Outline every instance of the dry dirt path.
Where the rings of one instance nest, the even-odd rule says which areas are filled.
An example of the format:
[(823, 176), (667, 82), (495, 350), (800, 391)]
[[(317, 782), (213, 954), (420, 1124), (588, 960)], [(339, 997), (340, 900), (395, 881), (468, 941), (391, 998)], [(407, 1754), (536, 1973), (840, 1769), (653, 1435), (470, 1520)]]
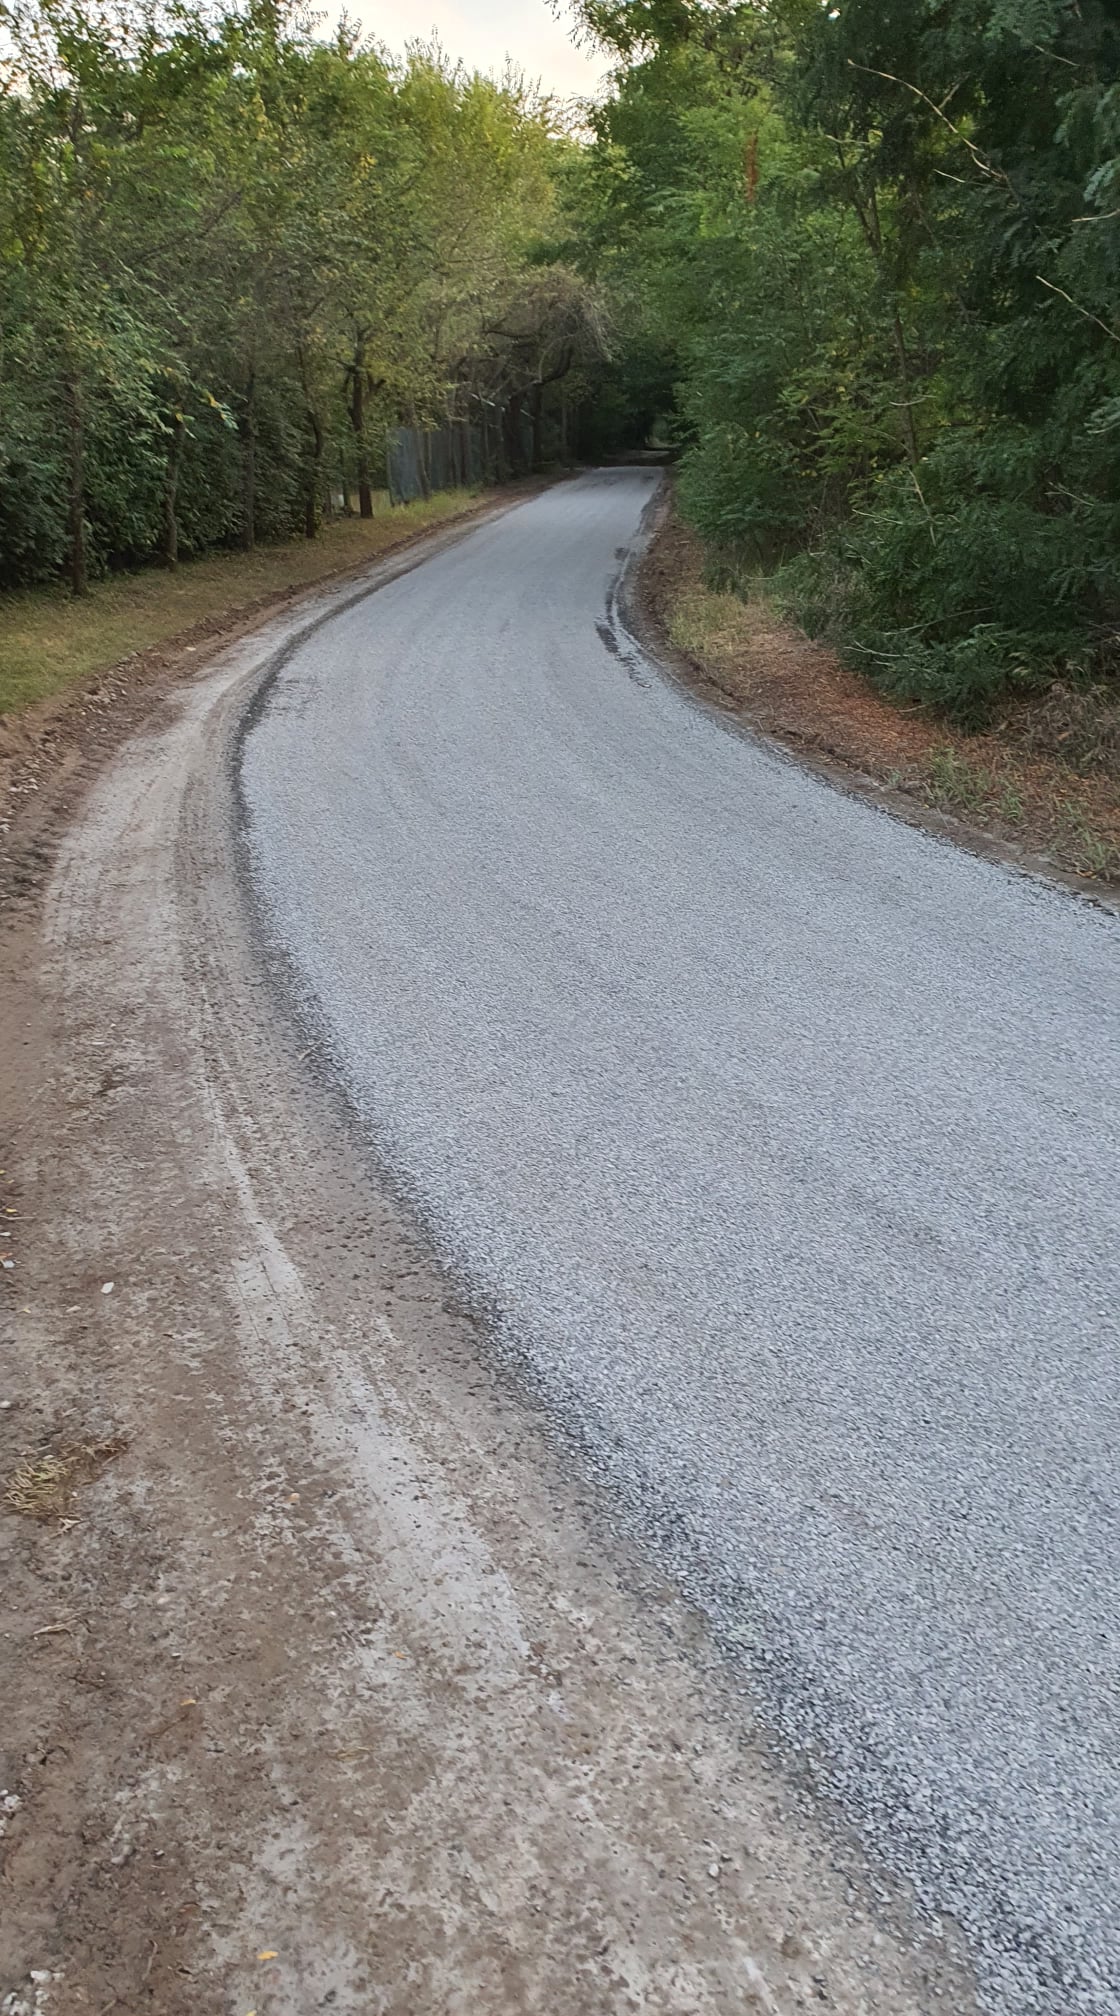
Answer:
[(101, 773), (66, 830), (42, 911), (20, 911), (3, 938), (5, 1230), (1, 1475), (44, 1482), (43, 1455), (92, 1471), (61, 1516), (39, 1522), (0, 1507), (0, 2004), (8, 2016), (209, 2016), (617, 2016), (718, 2016), (828, 2008), (847, 2016), (917, 2016), (971, 2005), (945, 1938), (928, 1937), (768, 1754), (697, 1618), (669, 1576), (613, 1532), (611, 1501), (552, 1440), (372, 1166), (359, 1131), (283, 1009), (240, 879), (234, 778), (240, 724), (277, 655), (354, 596), (353, 585), (240, 641), (175, 693)]

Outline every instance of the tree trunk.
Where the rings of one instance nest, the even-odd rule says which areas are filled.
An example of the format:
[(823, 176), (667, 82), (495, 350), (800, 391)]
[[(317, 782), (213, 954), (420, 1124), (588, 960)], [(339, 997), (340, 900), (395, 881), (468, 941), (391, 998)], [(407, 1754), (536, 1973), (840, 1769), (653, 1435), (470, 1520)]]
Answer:
[(543, 385), (537, 382), (532, 389), (530, 407), (531, 429), (531, 457), (533, 470), (539, 470), (543, 462)]
[(360, 515), (362, 519), (371, 519), (374, 515), (369, 467), (368, 448), (365, 435), (365, 401), (366, 379), (363, 342), (359, 339), (355, 347), (354, 359), (350, 371), (350, 420), (356, 450)]
[(305, 536), (309, 539), (316, 537), (319, 529), (319, 511), (320, 481), (324, 441), (323, 427), (317, 411), (309, 406), (307, 410), (307, 420), (311, 438), (311, 453), (308, 460), (305, 476), (304, 507), (304, 524)]
[(911, 394), (911, 377), (910, 362), (901, 317), (896, 308), (893, 318), (893, 329), (902, 395), (902, 409), (903, 426), (908, 458), (913, 469), (917, 469), (920, 458)]
[(171, 438), (168, 448), (163, 501), (162, 557), (166, 566), (173, 571), (178, 565), (177, 490), (185, 436), (185, 419), (178, 411), (173, 418)]
[(80, 381), (76, 370), (70, 370), (65, 377), (63, 390), (67, 421), (69, 475), (67, 520), (68, 528), (68, 578), (73, 596), (84, 596), (88, 591), (88, 564), (85, 517), (85, 475), (84, 416)]
[(520, 392), (511, 394), (504, 417), (507, 446), (507, 458), (510, 470), (515, 475), (524, 473), (521, 419), (523, 396)]
[[(912, 376), (909, 356), (900, 312), (896, 304), (892, 317), (892, 333), (898, 366), (905, 447), (912, 470), (916, 471), (920, 458), (911, 393)], [(849, 178), (849, 196), (884, 286), (889, 284), (885, 264), (882, 226), (876, 193), (873, 185), (862, 196), (858, 184), (858, 177)], [(842, 168), (847, 169), (842, 150), (837, 142)]]
[(243, 454), (242, 471), (242, 512), (241, 545), (246, 552), (255, 548), (256, 421), (255, 410), (255, 371), (250, 373), (245, 396), (241, 430)]

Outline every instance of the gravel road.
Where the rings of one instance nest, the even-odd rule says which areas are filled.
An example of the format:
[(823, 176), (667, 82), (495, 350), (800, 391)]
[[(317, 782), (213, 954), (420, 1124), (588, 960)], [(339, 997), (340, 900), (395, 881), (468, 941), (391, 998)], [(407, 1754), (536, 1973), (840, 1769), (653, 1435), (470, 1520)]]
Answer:
[[(420, 547), (290, 603), (197, 662), (186, 651), (81, 769), (45, 764), (1, 849), (0, 1027), (13, 1033), (0, 1095), (7, 1258), (0, 1307), (0, 2005), (3, 2016), (78, 2016), (79, 2011), (296, 2016), (798, 2016), (825, 2003), (834, 2016), (976, 2016), (972, 1972), (955, 1927), (931, 1928), (790, 1781), (709, 1629), (646, 1547), (619, 1533), (615, 1494), (585, 1474), (491, 1349), (307, 1057), (308, 1041), (261, 967), (260, 930), (241, 874), (235, 760), (247, 714), (282, 656), (353, 602), (418, 564)], [(424, 538), (427, 560), (464, 537), (454, 524)]]
[(520, 1368), (614, 1483), (621, 1511), (663, 1550), (743, 1660), (773, 1726), (928, 1905), (964, 1923), (992, 2007), (1066, 2015), (1120, 2010), (1120, 1595), (1117, 934), (1113, 918), (900, 824), (724, 726), (651, 668), (607, 620), (612, 587), (657, 483), (650, 471), (615, 471), (563, 485), (486, 526), (337, 617), (291, 653), (244, 744), (241, 775), (256, 886), (269, 936), (297, 977), (321, 1049), (345, 1086), (363, 1132)]

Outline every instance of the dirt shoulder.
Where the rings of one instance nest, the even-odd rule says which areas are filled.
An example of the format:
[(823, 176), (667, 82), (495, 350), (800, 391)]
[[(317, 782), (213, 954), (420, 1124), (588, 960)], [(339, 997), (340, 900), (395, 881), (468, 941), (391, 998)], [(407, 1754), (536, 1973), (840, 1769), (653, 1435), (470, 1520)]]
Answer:
[(95, 741), (77, 805), (47, 835), (53, 856), (0, 931), (0, 1010), (13, 1047), (1, 1086), (4, 1346), (0, 1423), (0, 2002), (8, 2016), (241, 2015), (432, 2016), (716, 2016), (825, 2007), (854, 2016), (914, 2016), (973, 2004), (948, 1937), (927, 1935), (781, 1775), (682, 1599), (613, 1537), (594, 1489), (564, 1464), (360, 1152), (302, 1037), (277, 1010), (239, 882), (232, 769), (238, 726), (277, 653), (354, 591), (344, 587), (222, 648), (198, 677), (155, 682), (136, 732), (110, 752)]
[(900, 815), (958, 841), (1112, 901), (1120, 894), (1120, 721), (1101, 705), (1059, 688), (1030, 705), (1019, 705), (984, 734), (963, 734), (923, 709), (893, 704), (840, 662), (835, 653), (807, 638), (765, 605), (707, 589), (699, 541), (680, 523), (667, 496), (635, 583), (636, 601), (653, 643), (703, 696), (849, 785), (870, 792)]

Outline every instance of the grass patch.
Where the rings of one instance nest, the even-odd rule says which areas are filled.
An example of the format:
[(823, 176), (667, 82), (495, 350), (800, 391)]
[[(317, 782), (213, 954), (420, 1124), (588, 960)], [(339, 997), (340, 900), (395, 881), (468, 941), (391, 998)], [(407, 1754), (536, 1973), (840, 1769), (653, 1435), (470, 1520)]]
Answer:
[(685, 590), (673, 604), (669, 614), (669, 636), (674, 647), (697, 659), (734, 653), (745, 648), (750, 641), (750, 620), (746, 603), (735, 593), (715, 591), (704, 586)]
[(316, 540), (298, 538), (245, 553), (219, 553), (185, 563), (175, 572), (154, 568), (95, 582), (88, 597), (76, 601), (60, 588), (35, 589), (0, 598), (0, 715), (28, 706), (211, 618), (229, 614), (289, 588), (298, 588), (375, 558), (421, 530), (462, 514), (477, 501), (477, 494), (463, 489), (393, 509), (386, 503), (371, 520), (341, 519), (325, 525)]
[(1089, 824), (1080, 806), (1066, 800), (1056, 808), (1055, 844), (1059, 857), (1067, 861), (1078, 875), (1114, 882), (1120, 881), (1120, 846)]
[(945, 811), (977, 813), (983, 809), (991, 797), (993, 789), (992, 776), (987, 769), (969, 762), (949, 745), (934, 750), (929, 762), (928, 795), (937, 808)]

